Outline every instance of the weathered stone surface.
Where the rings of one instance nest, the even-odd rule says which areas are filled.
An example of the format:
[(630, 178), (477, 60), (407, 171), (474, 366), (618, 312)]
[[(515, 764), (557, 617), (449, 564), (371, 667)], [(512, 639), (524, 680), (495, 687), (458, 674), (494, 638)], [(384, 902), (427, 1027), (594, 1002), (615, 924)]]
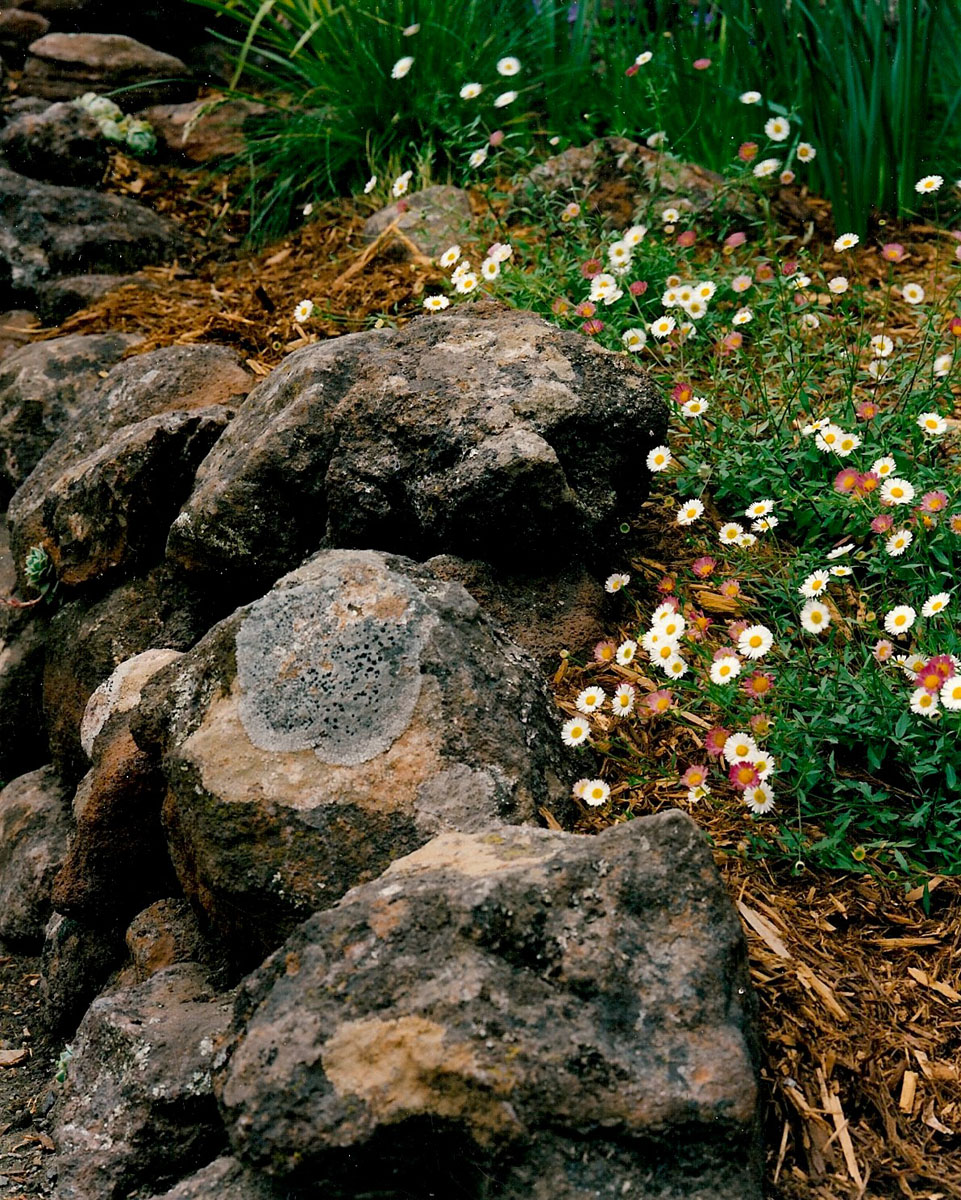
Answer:
[(76, 829), (52, 893), (57, 912), (98, 923), (125, 921), (154, 901), (177, 890), (160, 819), (165, 784), (158, 760), (135, 745), (129, 731), (130, 713), (139, 701), (141, 687), (155, 673), (181, 656), (174, 650), (150, 650), (124, 662), (90, 698), (81, 727), (81, 739), (94, 761), (78, 787), (72, 803)]
[(184, 242), (176, 224), (134, 201), (72, 187), (62, 187), (38, 181), (0, 168), (0, 304), (18, 303), (30, 308), (36, 303), (39, 287), (56, 275), (74, 275), (80, 272), (107, 274), (133, 271), (143, 265), (166, 261), (182, 249)]
[(0, 360), (4, 359), (10, 354), (24, 345), (29, 345), (32, 339), (31, 333), (40, 323), (38, 317), (34, 312), (26, 310), (10, 310), (0, 313)]
[(652, 149), (622, 137), (608, 137), (595, 140), (583, 147), (574, 146), (536, 166), (517, 193), (522, 196), (538, 192), (565, 192), (580, 200), (586, 196), (589, 207), (605, 216), (608, 225), (613, 228), (625, 228), (633, 222), (639, 209), (647, 206), (653, 193), (683, 213), (702, 213), (735, 207), (740, 211), (749, 211), (754, 204), (749, 195), (734, 195), (724, 177), (697, 165), (682, 162), (666, 152)]
[(46, 929), (40, 969), (41, 975), (40, 984), (41, 1014), (45, 1027), (52, 1033), (72, 1034), (84, 1013), (111, 973), (122, 962), (125, 952), (122, 928), (97, 927), (54, 913)]
[(461, 240), (471, 221), (472, 213), (469, 194), (462, 189), (444, 185), (436, 185), (421, 190), (378, 211), (365, 222), (363, 233), (365, 241), (373, 241), (393, 224), (412, 245), (396, 240), (395, 245), (399, 256), (407, 260), (417, 253), (430, 258), (437, 258), (452, 244)]
[(64, 778), (77, 783), (89, 768), (89, 760), (81, 745), (81, 727), (90, 696), (125, 661), (153, 647), (184, 651), (192, 646), (216, 619), (211, 610), (209, 598), (187, 587), (162, 566), (117, 587), (104, 596), (68, 603), (52, 619), (43, 678), (44, 723), (49, 731), (50, 754)]
[(158, 105), (148, 108), (139, 115), (151, 124), (159, 141), (169, 153), (196, 163), (203, 163), (240, 153), (245, 146), (244, 127), (248, 119), (266, 112), (266, 107), (253, 102), (237, 100), (221, 101), (200, 100), (191, 103), (176, 105)]
[(461, 586), (439, 581), (416, 563), (371, 552), (329, 550), (282, 579), (266, 596), (222, 621), (190, 652), (147, 684), (132, 729), (143, 749), (164, 746), (168, 788), (164, 811), (170, 850), (182, 887), (238, 964), (250, 967), (278, 944), (297, 922), (445, 829), (480, 829), (494, 822), (533, 820), (541, 806), (565, 814), (573, 765), (560, 744), (557, 719), (534, 666), (491, 625)]
[(55, 100), (69, 100), (90, 92), (103, 93), (143, 84), (134, 91), (120, 93), (114, 98), (120, 107), (130, 111), (156, 104), (184, 101), (196, 95), (196, 87), (185, 64), (178, 58), (155, 50), (132, 38), (118, 34), (90, 33), (51, 33), (37, 40), (29, 48), (20, 85), (21, 92)]
[(209, 950), (192, 909), (184, 899), (167, 898), (156, 902), (137, 915), (126, 931), (125, 940), (131, 956), (130, 969), (136, 982), (141, 982), (161, 970), (179, 963), (202, 961)]
[(6, 356), (0, 366), (0, 504), (5, 506), (13, 492), (22, 484), (57, 437), (78, 418), (104, 373), (115, 365), (140, 339), (134, 335), (107, 334), (103, 335), (71, 335), (28, 345)]
[(51, 894), (54, 879), (66, 856), (68, 835), (71, 829), (69, 795), (51, 766), (45, 766), (9, 783), (0, 793), (0, 941), (29, 948), (39, 948), (43, 941), (45, 927), (52, 913)]
[[(42, 711), (42, 682), (48, 615), (34, 607), (18, 608), (0, 605), (0, 779), (12, 780), (38, 768), (51, 760)], [(17, 580), (9, 544), (6, 522), (0, 519), (0, 596), (12, 596), (16, 590)]]
[(109, 144), (101, 135), (96, 121), (91, 115), (72, 104), (58, 103), (52, 105), (41, 114), (25, 114), (8, 123), (0, 133), (0, 149), (10, 167), (23, 175), (57, 184), (80, 186), (94, 185), (100, 182), (109, 159)]
[(112, 369), (82, 413), (51, 446), (9, 503), (11, 545), (18, 564), (29, 546), (43, 543), (53, 561), (61, 584), (74, 587), (100, 580), (108, 573), (136, 569), (161, 557), (168, 527), (192, 485), (195, 469), (230, 420), (234, 405), (245, 395), (253, 380), (233, 352), (218, 346), (171, 346), (124, 361)]
[(141, 286), (146, 278), (141, 275), (120, 275), (101, 274), (97, 275), (76, 275), (52, 279), (38, 287), (36, 303), (43, 320), (48, 325), (59, 325), (69, 316), (91, 305), (116, 288), (130, 284)]
[(222, 1156), (160, 1196), (155, 1196), (151, 1200), (211, 1200), (212, 1196), (219, 1200), (297, 1200), (287, 1189), (277, 1190), (269, 1179), (252, 1172), (234, 1158)]
[(202, 968), (190, 963), (166, 967), (135, 987), (102, 995), (89, 1008), (78, 1030), (63, 1094), (53, 1113), (53, 1136), (58, 1148), (56, 1159), (58, 1200), (122, 1200), (135, 1190), (157, 1191), (222, 1151), (226, 1142), (211, 1089), (210, 1069), (229, 1018), (230, 998), (214, 993)]
[(248, 589), (276, 578), (320, 545), (371, 546), (424, 558), (437, 552), (527, 566), (550, 558), (562, 544), (567, 554), (608, 536), (617, 513), (635, 511), (649, 488), (644, 456), (665, 435), (666, 407), (649, 377), (622, 356), (601, 349), (579, 334), (562, 331), (534, 316), (491, 304), (413, 322), (401, 331), (381, 330), (345, 336), (295, 352), (252, 392), (230, 428), (198, 471), (195, 489), (170, 532), (168, 555), (187, 569)]
[(50, 21), (39, 13), (28, 11), (21, 8), (11, 7), (0, 10), (0, 54), (12, 66), (18, 67), (23, 64), (29, 45), (46, 34), (50, 28)]
[(477, 834), (445, 833), (304, 923), (240, 988), (236, 1013), (237, 1043), (215, 1084), (236, 1155), (283, 1182), (307, 1181), (329, 1200), (372, 1194), (488, 1195), (503, 1200), (591, 1200), (629, 1195), (640, 1200), (755, 1200), (760, 1197), (757, 1145), (757, 1061), (744, 938), (702, 833), (686, 815), (672, 811), (613, 827), (596, 837), (508, 827)]
[(428, 559), (425, 565), (439, 577), (461, 583), (493, 619), (503, 626), (512, 639), (545, 667), (556, 669), (559, 651), (579, 652), (608, 630), (615, 613), (600, 579), (582, 565), (573, 563), (565, 556), (554, 570), (538, 574), (499, 570), (484, 562), (462, 560), (448, 554)]

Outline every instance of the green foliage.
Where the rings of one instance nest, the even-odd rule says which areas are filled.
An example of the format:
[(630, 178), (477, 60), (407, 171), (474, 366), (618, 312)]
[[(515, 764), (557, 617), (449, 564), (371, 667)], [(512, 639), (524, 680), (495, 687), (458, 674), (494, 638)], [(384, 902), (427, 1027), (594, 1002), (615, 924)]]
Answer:
[(40, 545), (35, 545), (29, 549), (24, 561), (24, 571), (28, 584), (43, 599), (52, 598), (57, 589), (58, 583), (53, 563), (46, 549)]
[[(671, 694), (670, 709), (653, 719), (637, 676), (599, 664), (586, 674), (607, 690), (607, 714), (590, 732), (607, 763), (602, 772), (612, 787), (623, 774), (638, 787), (656, 760), (662, 779), (679, 786), (685, 768), (707, 760), (690, 749), (652, 756), (639, 731), (661, 721), (667, 745), (684, 745), (675, 728), (749, 730), (764, 716), (759, 742), (774, 761), (774, 811), (749, 819), (748, 840), (758, 851), (850, 870), (961, 870), (961, 712), (939, 686), (919, 701), (924, 664), (939, 660), (943, 680), (961, 677), (956, 581), (961, 562), (961, 491), (958, 462), (942, 428), (961, 369), (956, 322), (944, 320), (961, 299), (961, 267), (948, 246), (925, 274), (925, 298), (898, 246), (890, 246), (889, 287), (871, 287), (872, 263), (842, 248), (801, 262), (783, 257), (772, 231), (752, 230), (751, 240), (698, 233), (693, 245), (677, 246), (677, 230), (663, 221), (663, 201), (642, 215), (651, 225), (614, 269), (621, 241), (549, 197), (528, 215), (539, 236), (521, 243), (490, 290), (617, 350), (628, 344), (674, 400), (670, 450), (652, 503), (679, 518), (667, 537), (670, 571), (661, 589), (677, 597), (690, 628), (707, 617), (702, 637), (685, 636), (678, 647), (687, 669), (672, 679), (649, 651), (637, 648), (637, 671)], [(717, 652), (737, 644), (740, 628), (732, 620), (770, 630), (774, 647), (754, 662), (742, 649), (738, 676), (719, 683), (709, 677)], [(628, 590), (634, 601), (619, 635), (641, 643), (657, 603), (635, 587)], [(631, 720), (611, 717), (610, 692), (630, 678), (639, 683)], [(724, 773), (713, 764), (706, 804), (738, 805)], [(762, 697), (741, 686), (755, 670), (770, 675), (774, 686)], [(813, 631), (805, 623), (805, 605), (823, 597), (827, 619)], [(615, 290), (585, 309), (604, 265)], [(900, 631), (885, 623), (897, 606), (910, 606), (914, 619)], [(724, 609), (725, 579), (734, 580), (739, 595)], [(699, 286), (711, 294), (704, 310), (693, 316)], [(674, 328), (660, 341), (652, 333), (668, 315)], [(705, 509), (688, 522), (684, 506), (693, 499)], [(705, 575), (694, 569), (698, 558), (715, 560)], [(908, 481), (903, 493), (891, 490), (894, 480)], [(820, 593), (809, 581), (824, 571)]]
[[(412, 167), (422, 178), (469, 178), (468, 157), (497, 129), (517, 151), (542, 149), (551, 134), (565, 145), (612, 132), (643, 139), (661, 131), (676, 154), (717, 170), (743, 172), (737, 148), (749, 141), (778, 159), (779, 169), (795, 169), (802, 139), (817, 147), (810, 179), (833, 203), (838, 228), (864, 233), (873, 210), (910, 216), (922, 207), (915, 181), (961, 151), (956, 125), (961, 98), (961, 67), (956, 56), (942, 50), (961, 41), (961, 0), (792, 0), (703, 0), (691, 7), (668, 0), (580, 0), (430, 0), (194, 0), (218, 15), (217, 29), (236, 54), (235, 88), (243, 75), (267, 99), (269, 111), (249, 138), (254, 233), (281, 232), (304, 202), (360, 186), (369, 174), (394, 175)], [(772, 114), (790, 118), (790, 136), (769, 140), (763, 127)], [(517, 55), (523, 71), (511, 80), (498, 77), (494, 66), (504, 55)], [(492, 106), (497, 94), (516, 89), (518, 99), (501, 110)], [(479, 98), (463, 99), (459, 90), (470, 81), (485, 85)], [(392, 67), (408, 56), (414, 61), (402, 78), (392, 78)], [(739, 96), (755, 89), (765, 92), (761, 104), (744, 104)]]

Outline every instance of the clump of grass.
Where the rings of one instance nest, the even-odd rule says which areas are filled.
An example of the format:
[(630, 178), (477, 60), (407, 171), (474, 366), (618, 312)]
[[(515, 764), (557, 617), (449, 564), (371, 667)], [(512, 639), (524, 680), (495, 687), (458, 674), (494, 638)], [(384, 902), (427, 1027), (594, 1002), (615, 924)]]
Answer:
[(554, 218), (511, 247), (496, 242), (479, 261), (454, 246), (439, 264), (451, 271), (451, 288), (425, 300), (428, 310), (485, 290), (640, 359), (673, 396), (671, 442), (653, 451), (646, 465), (658, 478), (653, 502), (664, 515), (667, 570), (638, 590), (643, 564), (617, 563), (607, 587), (626, 598), (621, 625), (590, 662), (566, 661), (577, 690), (562, 694), (567, 743), (583, 747), (586, 771), (577, 795), (619, 820), (631, 814), (647, 787), (668, 788), (676, 803), (743, 811), (746, 841), (760, 851), (847, 869), (961, 871), (961, 650), (955, 589), (961, 553), (961, 491), (949, 424), (961, 367), (961, 249), (943, 237), (923, 266), (895, 242), (865, 250), (853, 232), (802, 258), (784, 253), (773, 226), (716, 232), (653, 203), (627, 232), (603, 234), (574, 201), (554, 199)]

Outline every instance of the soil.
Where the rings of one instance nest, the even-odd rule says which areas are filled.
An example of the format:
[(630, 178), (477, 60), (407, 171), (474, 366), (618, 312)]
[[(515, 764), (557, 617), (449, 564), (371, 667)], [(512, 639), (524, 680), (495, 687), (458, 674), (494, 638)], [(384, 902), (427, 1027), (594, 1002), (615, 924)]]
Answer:
[[(856, 1200), (893, 1197), (938, 1200), (961, 1194), (961, 881), (933, 878), (924, 891), (865, 876), (840, 877), (803, 871), (799, 876), (746, 856), (741, 817), (721, 811), (695, 811), (713, 839), (718, 863), (745, 922), (765, 1044), (764, 1081), (767, 1092), (768, 1194), (776, 1200)], [(315, 339), (410, 318), (439, 274), (427, 260), (403, 261), (403, 247), (391, 234), (369, 247), (361, 239), (364, 199), (340, 201), (316, 211), (301, 229), (259, 252), (247, 253), (240, 242), (244, 219), (230, 181), (167, 167), (146, 166), (116, 154), (106, 185), (177, 218), (193, 236), (195, 252), (184, 262), (140, 272), (139, 278), (36, 337), (126, 329), (147, 334), (144, 348), (207, 340), (235, 346), (254, 371), (265, 375), (285, 354)], [(0, 955), (0, 1054), (25, 1048), (23, 1059), (0, 1069), (0, 1199), (48, 1195), (47, 1162), (53, 1147), (44, 1123), (57, 1086), (51, 1082), (62, 1046), (43, 1041), (38, 1020), (36, 958)], [(787, 231), (823, 240), (826, 206), (792, 192), (783, 208)], [(898, 238), (923, 262), (944, 232), (920, 227), (885, 231), (881, 240)], [(313, 299), (322, 313), (306, 329), (293, 321), (293, 308), (304, 297)], [(676, 802), (655, 789), (645, 793), (636, 815)], [(860, 263), (885, 278), (877, 252), (865, 247)]]

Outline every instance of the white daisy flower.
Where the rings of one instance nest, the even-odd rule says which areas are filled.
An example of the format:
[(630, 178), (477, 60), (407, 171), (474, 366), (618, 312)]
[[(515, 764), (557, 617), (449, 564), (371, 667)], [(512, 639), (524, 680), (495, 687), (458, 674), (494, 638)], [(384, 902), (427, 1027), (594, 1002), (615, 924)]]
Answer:
[(456, 290), (459, 294), (468, 294), (477, 287), (479, 282), (478, 277), (474, 272), (467, 272), (460, 277), (456, 282), (455, 286)]
[(832, 561), (850, 552), (854, 547), (854, 542), (849, 542), (836, 547), (825, 555), (827, 560)]
[(392, 186), (392, 194), (396, 199), (402, 196), (407, 192), (413, 173), (412, 171), (406, 171), (396, 178)]
[(764, 126), (764, 131), (769, 139), (776, 142), (780, 142), (786, 140), (790, 133), (790, 125), (788, 121), (782, 117), (773, 117), (766, 122)]
[(880, 499), (882, 503), (892, 505), (901, 505), (910, 503), (915, 495), (915, 490), (912, 484), (906, 480), (896, 477), (885, 479), (880, 490)]
[(625, 231), (621, 240), (627, 245), (632, 248), (641, 243), (646, 235), (647, 231), (647, 227), (642, 225), (634, 225)]
[(619, 573), (614, 573), (608, 577), (605, 583), (605, 590), (610, 594), (614, 594), (629, 584), (631, 578), (629, 574)]
[(830, 574), (835, 577), (845, 577), (853, 574), (853, 568), (846, 565), (835, 565), (830, 568)]
[(850, 232), (839, 235), (834, 242), (834, 251), (839, 252), (854, 248), (860, 241), (860, 237), (855, 233)]
[(951, 369), (953, 358), (951, 353), (946, 353), (940, 355), (935, 358), (933, 366), (934, 374), (937, 378), (942, 378), (948, 375)]
[(378, 176), (372, 175), (363, 188), (364, 194), (369, 194), (376, 187)]
[(922, 607), (921, 615), (925, 617), (931, 617), (939, 614), (944, 611), (950, 601), (950, 593), (946, 592), (942, 592), (934, 594), (927, 599)]
[(493, 102), (494, 107), (500, 109), (508, 106), (516, 100), (518, 93), (511, 90), (498, 95)]
[(603, 688), (593, 685), (581, 691), (575, 701), (575, 705), (579, 712), (587, 715), (600, 709), (606, 697)]
[(573, 718), (564, 724), (561, 731), (561, 738), (565, 745), (575, 747), (586, 741), (590, 733), (589, 723), (580, 718)]
[(680, 406), (680, 410), (685, 416), (692, 417), (702, 416), (709, 408), (709, 404), (705, 398), (701, 397), (693, 397), (691, 399)]
[(704, 506), (700, 500), (692, 499), (683, 503), (680, 507), (676, 517), (676, 521), (679, 525), (688, 526), (694, 523), (703, 514)]
[(704, 300), (697, 296), (693, 296), (685, 302), (682, 302), (682, 306), (689, 317), (694, 321), (702, 318), (708, 312), (708, 306)]
[(665, 675), (672, 678), (679, 678), (686, 674), (688, 669), (688, 664), (680, 655), (675, 654), (663, 665), (662, 669)]
[(661, 445), (653, 448), (648, 454), (646, 458), (646, 464), (648, 469), (653, 472), (659, 472), (667, 469), (671, 464), (672, 460), (672, 456), (668, 447)]
[(620, 665), (625, 666), (630, 664), (634, 659), (637, 649), (637, 642), (628, 638), (618, 646), (615, 656), (616, 662)]
[(625, 267), (631, 264), (632, 258), (632, 254), (631, 249), (623, 239), (614, 242), (608, 247), (607, 256), (610, 263), (616, 267)]
[(939, 696), (941, 703), (945, 709), (956, 711), (961, 710), (961, 676), (955, 675), (947, 680), (942, 686)]
[(773, 635), (769, 629), (762, 625), (753, 625), (742, 631), (738, 638), (737, 647), (739, 653), (745, 657), (753, 660), (760, 659), (770, 650), (773, 644)]
[(667, 638), (675, 641), (681, 637), (686, 629), (686, 619), (677, 611), (672, 610), (652, 619), (652, 628), (656, 628)]
[(896, 464), (893, 457), (886, 456), (875, 460), (871, 469), (873, 473), (883, 479), (891, 475), (896, 468)]
[(753, 314), (750, 308), (745, 307), (738, 310), (732, 318), (732, 325), (736, 326), (748, 323), (753, 319)]
[(304, 299), (297, 304), (293, 313), (293, 320), (298, 323), (302, 323), (308, 320), (313, 316), (314, 310), (314, 302), (308, 299)]
[(742, 104), (749, 105), (755, 105), (760, 103), (762, 98), (761, 93), (755, 90), (749, 90), (740, 94), (739, 99)]
[(743, 800), (746, 806), (756, 815), (766, 815), (774, 809), (775, 801), (772, 789), (766, 782), (762, 781), (756, 785), (745, 789), (743, 796)]
[(834, 424), (829, 422), (816, 431), (815, 442), (818, 448), (825, 452), (835, 452), (845, 432)]
[(722, 755), (729, 766), (737, 762), (750, 761), (753, 756), (759, 754), (759, 749), (754, 739), (747, 733), (739, 731), (730, 735), (725, 742), (722, 751)]
[(805, 142), (800, 142), (796, 149), (796, 156), (798, 161), (806, 163), (813, 161), (817, 153), (816, 149), (810, 144)]
[(488, 159), (488, 151), (486, 147), (482, 147), (473, 151), (470, 155), (468, 161), (468, 165), (472, 168), (478, 168)]
[(591, 780), (586, 784), (581, 797), (589, 807), (599, 807), (606, 803), (610, 796), (610, 788), (606, 783), (600, 780)]
[(773, 158), (769, 158), (760, 161), (753, 167), (753, 175), (758, 178), (763, 178), (771, 175), (780, 168), (780, 160)]
[(483, 85), (478, 82), (469, 82), (462, 86), (459, 93), (460, 98), (467, 100), (473, 99), (479, 96), (483, 90)]
[(734, 655), (723, 655), (712, 662), (709, 673), (711, 681), (716, 684), (725, 684), (731, 682), (740, 674), (742, 667), (740, 660)]
[(829, 290), (834, 294), (839, 295), (844, 293), (848, 290), (849, 282), (847, 278), (843, 276), (836, 276), (829, 280), (827, 285)]
[(913, 283), (908, 283), (903, 286), (901, 291), (902, 297), (907, 303), (914, 305), (922, 303), (925, 298), (925, 294), (924, 290), (920, 285)]
[(779, 524), (779, 520), (776, 516), (770, 515), (770, 516), (759, 518), (753, 521), (751, 528), (756, 533), (764, 533), (769, 532), (776, 528)]
[(932, 693), (923, 688), (918, 688), (913, 691), (909, 703), (910, 710), (917, 715), (930, 716), (936, 712), (939, 706), (939, 694)]
[(496, 67), (498, 74), (505, 77), (509, 77), (517, 75), (521, 69), (521, 64), (518, 58), (511, 56), (506, 56), (498, 60)]
[(894, 344), (891, 338), (882, 334), (878, 334), (873, 336), (870, 340), (869, 345), (874, 356), (878, 358), (886, 358), (890, 356), (894, 348)]
[(666, 131), (660, 130), (652, 133), (646, 138), (646, 145), (650, 148), (655, 149), (659, 149), (665, 144), (667, 137)]
[(658, 340), (662, 340), (670, 335), (676, 327), (675, 319), (670, 316), (662, 316), (650, 324), (650, 333)]
[(807, 598), (814, 598), (826, 591), (830, 582), (831, 576), (829, 571), (821, 569), (813, 572), (806, 578), (798, 590), (799, 594)]
[(636, 696), (634, 687), (627, 683), (622, 683), (617, 687), (612, 698), (612, 710), (616, 716), (624, 717), (630, 715), (634, 708)]
[(719, 538), (722, 544), (732, 545), (737, 544), (739, 539), (745, 531), (739, 523), (735, 522), (730, 522), (723, 524), (719, 531)]
[(459, 244), (454, 244), (447, 249), (440, 257), (438, 261), (440, 266), (445, 269), (451, 268), (459, 261), (461, 253), (461, 248)]
[(645, 330), (641, 328), (634, 327), (625, 331), (621, 337), (622, 344), (631, 352), (638, 352), (643, 349), (647, 341), (647, 334)]
[(500, 265), (496, 260), (489, 258), (485, 258), (481, 265), (481, 273), (484, 279), (490, 281), (494, 280), (499, 276), (501, 269)]
[(427, 296), (423, 301), (423, 306), (430, 311), (438, 311), (448, 308), (450, 303), (449, 298), (443, 295), (438, 294)]
[(928, 194), (938, 191), (943, 184), (943, 177), (939, 175), (929, 175), (923, 177), (915, 183), (915, 190), (920, 194)]
[(406, 76), (410, 70), (414, 62), (413, 56), (404, 56), (396, 61), (391, 70), (391, 78), (398, 80)]
[(947, 425), (945, 419), (935, 412), (926, 412), (919, 414), (917, 420), (917, 424), (927, 436), (937, 436), (942, 434), (947, 430)]
[(885, 615), (883, 623), (885, 629), (888, 633), (896, 636), (905, 634), (910, 630), (916, 619), (916, 612), (911, 606), (901, 605), (895, 607)]
[(752, 502), (744, 511), (744, 516), (751, 518), (759, 518), (767, 516), (773, 511), (774, 505), (774, 501), (770, 499), (762, 499)]
[(895, 557), (902, 555), (913, 542), (913, 533), (908, 529), (894, 530), (885, 543), (885, 549), (888, 555)]
[(831, 624), (831, 612), (824, 604), (817, 600), (811, 599), (806, 602), (800, 613), (800, 621), (803, 629), (808, 632), (817, 634), (823, 632)]

